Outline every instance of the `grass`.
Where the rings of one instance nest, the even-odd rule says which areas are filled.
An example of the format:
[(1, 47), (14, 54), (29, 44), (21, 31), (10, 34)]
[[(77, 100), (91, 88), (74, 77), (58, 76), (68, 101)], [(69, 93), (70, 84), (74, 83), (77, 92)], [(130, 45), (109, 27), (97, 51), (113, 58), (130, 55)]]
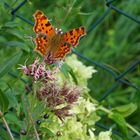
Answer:
[[(138, 60), (139, 60), (140, 44), (139, 24), (133, 21), (119, 13), (111, 10), (108, 15), (101, 24), (100, 24), (85, 37), (80, 41), (79, 46), (75, 49), (83, 55), (97, 62), (106, 66), (110, 69), (115, 71), (118, 75), (125, 71), (129, 66), (133, 64)], [(0, 36), (0, 48), (1, 46), (0, 54), (1, 58), (0, 65), (0, 73), (1, 77), (0, 84), (1, 89), (5, 91), (7, 95), (11, 97), (11, 93), (15, 95), (20, 99), (19, 93), (23, 93), (24, 85), (19, 79), (21, 73), (17, 69), (19, 63), (25, 63), (26, 58), (30, 58), (29, 62), (34, 59), (38, 55), (33, 53), (34, 46), (31, 40), (30, 41), (30, 36), (35, 36), (32, 30), (32, 26), (20, 19), (12, 16), (9, 9), (11, 8), (15, 8), (22, 0), (17, 1), (11, 0), (13, 1), (6, 0), (0, 3), (0, 8), (1, 10), (0, 15), (1, 19), (0, 26), (0, 32), (3, 36)], [(38, 9), (43, 10), (52, 22), (55, 27), (61, 28), (66, 31), (79, 26), (84, 25), (88, 30), (107, 9), (108, 8), (105, 4), (104, 0), (97, 1), (87, 0), (89, 1), (83, 0), (84, 1), (78, 0), (59, 0), (54, 2), (50, 0), (46, 1), (41, 1), (37, 0), (34, 2), (29, 0), (24, 6), (19, 9), (18, 13), (33, 22), (34, 22), (32, 15)], [(132, 114), (126, 118), (129, 123), (139, 130), (140, 123), (139, 120), (140, 115), (139, 90), (134, 89), (134, 88), (124, 84), (119, 84), (119, 86), (114, 90), (111, 93), (101, 104), (103, 104), (107, 107), (112, 108), (117, 106), (129, 104), (131, 102), (137, 104), (137, 110)], [(102, 69), (97, 66), (94, 66), (98, 71), (88, 83), (90, 90), (90, 94), (97, 100), (102, 97), (105, 92), (115, 83), (114, 78), (108, 73)], [(139, 4), (140, 6), (140, 1), (136, 0), (122, 1), (122, 0), (118, 2), (114, 0), (113, 5), (121, 9), (127, 13), (140, 20), (139, 12), (140, 14)], [(124, 76), (124, 79), (139, 87), (140, 83), (139, 77), (140, 77), (139, 65), (137, 65), (135, 69)], [(17, 75), (16, 79), (8, 75), (8, 72), (13, 72)], [(91, 65), (92, 64), (79, 58), (82, 61), (87, 65)], [(4, 7), (4, 3), (3, 2), (7, 2), (10, 8)], [(12, 106), (16, 105), (16, 100)], [(106, 119), (102, 122), (106, 124)], [(112, 124), (112, 122), (108, 122), (108, 125)]]

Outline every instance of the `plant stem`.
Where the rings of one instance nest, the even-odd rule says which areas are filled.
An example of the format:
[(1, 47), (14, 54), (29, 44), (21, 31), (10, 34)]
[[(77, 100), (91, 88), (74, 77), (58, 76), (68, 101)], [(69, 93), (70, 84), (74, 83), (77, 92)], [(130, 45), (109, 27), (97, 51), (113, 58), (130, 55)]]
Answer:
[[(139, 136), (140, 136), (140, 134), (133, 126), (128, 123), (126, 123), (126, 124), (128, 128)], [(112, 112), (108, 109), (102, 106), (99, 106), (98, 109), (103, 111), (107, 113), (107, 114), (111, 114)]]
[(110, 110), (102, 106), (99, 106), (98, 109), (104, 111), (102, 112), (107, 112), (105, 113), (109, 114), (112, 112)]
[(63, 21), (64, 24), (68, 16), (72, 10), (73, 7), (76, 1), (77, 0), (74, 0), (68, 9)]
[(39, 135), (37, 132), (34, 122), (32, 116), (30, 109), (26, 100), (24, 97), (23, 95), (23, 97), (24, 101), (28, 112), (29, 117), (33, 126), (34, 132), (37, 140), (40, 140)]
[(14, 138), (12, 134), (9, 126), (5, 118), (4, 117), (2, 112), (0, 110), (0, 115), (6, 127), (8, 133), (11, 139), (12, 140), (14, 140)]
[(140, 134), (133, 126), (128, 123), (127, 122), (127, 127), (137, 134), (139, 137), (140, 135)]

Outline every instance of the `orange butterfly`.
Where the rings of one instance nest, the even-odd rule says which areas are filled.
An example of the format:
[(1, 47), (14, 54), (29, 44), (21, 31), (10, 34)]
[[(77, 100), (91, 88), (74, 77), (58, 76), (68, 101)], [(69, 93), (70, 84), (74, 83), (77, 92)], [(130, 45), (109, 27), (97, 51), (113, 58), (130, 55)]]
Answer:
[(61, 31), (55, 31), (57, 30), (53, 27), (48, 19), (42, 11), (37, 10), (34, 15), (33, 14), (35, 20), (35, 24), (33, 28), (36, 34), (36, 36), (35, 40), (36, 46), (35, 50), (40, 53), (40, 54), (44, 56), (49, 56), (51, 53), (52, 58), (55, 60), (60, 60), (64, 58), (66, 54), (70, 53), (71, 52), (71, 48), (69, 47), (72, 45), (74, 47), (78, 45), (78, 42), (81, 36), (86, 35), (86, 31), (84, 27), (82, 26), (78, 28), (77, 28), (65, 33), (59, 32)]

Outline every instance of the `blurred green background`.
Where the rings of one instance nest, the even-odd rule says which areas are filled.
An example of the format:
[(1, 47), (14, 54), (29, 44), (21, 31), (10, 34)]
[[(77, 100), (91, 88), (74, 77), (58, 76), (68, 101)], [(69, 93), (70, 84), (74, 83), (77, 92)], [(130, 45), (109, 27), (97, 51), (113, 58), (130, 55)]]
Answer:
[[(75, 49), (85, 56), (114, 70), (119, 74), (123, 72), (131, 65), (136, 61), (140, 59), (140, 24), (138, 24), (124, 16), (112, 10), (108, 15), (101, 24), (100, 24), (93, 30), (89, 33), (80, 41), (79, 46)], [(1, 58), (0, 65), (0, 86), (8, 95), (11, 94), (19, 95), (24, 91), (25, 85), (20, 79), (20, 76), (23, 74), (17, 69), (19, 64), (24, 64), (25, 60), (29, 58), (29, 62), (33, 60), (38, 54), (34, 53), (33, 50), (35, 46), (29, 37), (35, 36), (31, 25), (27, 23), (22, 20), (11, 15), (10, 11), (23, 1), (21, 0), (1, 0), (0, 5), (0, 54)], [(16, 12), (34, 23), (33, 14), (36, 10), (42, 10), (47, 16), (55, 27), (62, 28), (64, 32), (82, 25), (88, 30), (107, 9), (108, 8), (106, 5), (105, 0), (100, 0), (96, 1), (90, 0), (47, 0), (43, 1), (39, 0), (33, 1), (30, 0)], [(123, 84), (121, 84), (101, 103), (110, 108), (114, 107), (127, 104), (131, 102), (136, 103), (138, 107), (136, 112), (127, 118), (127, 121), (138, 129), (140, 130), (140, 120), (139, 122), (140, 114), (140, 92), (133, 88)], [(94, 99), (98, 99), (102, 97), (103, 93), (107, 91), (115, 82), (113, 77), (108, 73), (99, 67), (95, 66), (98, 71), (89, 82), (90, 93)], [(117, 1), (117, 0), (113, 2), (113, 4), (127, 13), (139, 19), (140, 19), (140, 0), (123, 0)], [(126, 75), (125, 79), (134, 84), (140, 87), (140, 69), (139, 64), (134, 70)], [(92, 65), (88, 62), (81, 59), (79, 60), (83, 61), (86, 65)], [(3, 69), (8, 66), (7, 72), (3, 72)], [(11, 73), (16, 75), (16, 77), (11, 76)], [(8, 8), (4, 3), (5, 3), (9, 4)], [(14, 101), (10, 104), (17, 104)], [(104, 120), (104, 123), (111, 123)], [(10, 98), (13, 98), (11, 95)]]

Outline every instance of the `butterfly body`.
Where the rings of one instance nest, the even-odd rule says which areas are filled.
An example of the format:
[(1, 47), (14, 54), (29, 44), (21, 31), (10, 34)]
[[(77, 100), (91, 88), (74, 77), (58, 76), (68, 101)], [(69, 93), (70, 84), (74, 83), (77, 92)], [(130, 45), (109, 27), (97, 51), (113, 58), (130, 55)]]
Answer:
[(34, 26), (34, 30), (36, 34), (35, 42), (37, 47), (34, 49), (42, 55), (45, 56), (52, 54), (51, 55), (54, 60), (59, 60), (64, 58), (66, 54), (70, 53), (71, 51), (70, 45), (74, 47), (78, 45), (78, 40), (79, 42), (80, 37), (86, 34), (85, 28), (83, 27), (81, 27), (77, 28), (65, 33), (59, 32), (56, 31), (54, 27), (53, 27), (48, 19), (44, 14), (44, 13), (38, 10), (37, 10), (34, 15), (35, 21), (36, 21)]
[(57, 34), (53, 36), (50, 40), (50, 47), (53, 49), (58, 48), (60, 44), (61, 45), (63, 42), (63, 36), (61, 34)]

